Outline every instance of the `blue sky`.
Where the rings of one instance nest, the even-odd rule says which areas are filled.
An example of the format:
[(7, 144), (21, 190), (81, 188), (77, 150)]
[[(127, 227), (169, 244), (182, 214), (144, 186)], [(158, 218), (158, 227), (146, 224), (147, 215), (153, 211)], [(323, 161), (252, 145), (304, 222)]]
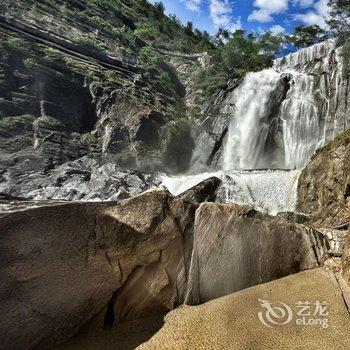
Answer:
[(327, 0), (160, 0), (148, 0), (152, 3), (159, 1), (164, 4), (167, 14), (176, 14), (179, 19), (184, 23), (188, 21), (192, 21), (195, 27), (201, 30), (206, 30), (213, 35), (220, 26), (230, 30), (241, 29), (258, 32), (269, 29), (275, 32), (280, 32), (291, 33), (294, 27), (301, 24), (308, 25), (316, 24), (325, 27), (325, 18), (328, 14)]

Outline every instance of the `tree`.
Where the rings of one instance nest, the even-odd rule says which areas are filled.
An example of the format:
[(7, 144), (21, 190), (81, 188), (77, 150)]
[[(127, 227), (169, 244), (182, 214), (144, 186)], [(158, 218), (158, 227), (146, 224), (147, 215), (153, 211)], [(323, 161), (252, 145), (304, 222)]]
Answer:
[(330, 14), (330, 18), (327, 23), (328, 23), (330, 27), (343, 42), (350, 37), (350, 0), (329, 0), (328, 4), (331, 9)]
[(326, 31), (317, 25), (313, 25), (311, 26), (297, 26), (294, 31), (293, 35), (288, 37), (288, 41), (292, 43), (296, 48), (302, 48), (313, 45), (322, 41), (326, 38)]
[(158, 2), (157, 1), (154, 5), (155, 11), (156, 11), (158, 15), (159, 14), (163, 15), (165, 10), (165, 8), (163, 4), (164, 3)]
[(231, 34), (228, 30), (223, 28), (219, 28), (217, 33), (215, 36), (215, 42), (217, 46), (222, 46), (229, 41)]
[(192, 34), (193, 36), (193, 22), (188, 21), (185, 27), (185, 29), (184, 29), (186, 34), (191, 36)]
[(267, 31), (260, 36), (258, 40), (259, 45), (261, 49), (261, 52), (272, 59), (274, 59), (277, 53), (280, 52), (285, 42), (285, 36), (282, 34), (275, 34), (270, 31)]
[(327, 21), (330, 27), (338, 37), (338, 45), (343, 45), (342, 54), (344, 62), (343, 66), (344, 72), (346, 76), (350, 77), (350, 0), (329, 0), (328, 4), (331, 8), (330, 15), (330, 19)]

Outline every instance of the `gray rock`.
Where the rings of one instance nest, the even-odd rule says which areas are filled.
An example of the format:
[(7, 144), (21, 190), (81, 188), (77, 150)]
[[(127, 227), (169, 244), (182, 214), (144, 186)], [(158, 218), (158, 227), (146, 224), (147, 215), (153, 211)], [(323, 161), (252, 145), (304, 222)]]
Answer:
[(260, 213), (249, 207), (227, 204), (202, 203), (196, 213), (193, 248), (186, 303), (195, 305), (259, 284), (283, 277), (304, 270), (320, 266), (326, 258), (326, 254), (329, 247), (326, 238), (319, 232), (285, 220)]
[(72, 336), (88, 321), (104, 309), (105, 317), (100, 327), (111, 327), (123, 319), (138, 318), (172, 309), (183, 301), (186, 287), (187, 264), (190, 259), (194, 206), (170, 195), (165, 191), (153, 191), (126, 201), (119, 205), (103, 203), (75, 204), (62, 204), (11, 213), (0, 217), (0, 239), (1, 251), (0, 272), (1, 276), (0, 295), (0, 311), (3, 316), (0, 329), (0, 348), (6, 350), (50, 348)]
[(32, 171), (25, 175), (10, 176), (6, 171), (4, 174), (4, 179), (0, 185), (0, 192), (35, 200), (45, 200), (50, 199), (76, 201), (99, 201), (104, 200), (111, 201), (115, 201), (135, 196), (154, 186), (159, 185), (159, 180), (156, 175), (144, 174), (132, 171), (123, 171), (114, 163), (107, 163), (99, 157), (89, 157), (87, 156), (75, 161), (66, 163), (46, 172), (38, 171)]

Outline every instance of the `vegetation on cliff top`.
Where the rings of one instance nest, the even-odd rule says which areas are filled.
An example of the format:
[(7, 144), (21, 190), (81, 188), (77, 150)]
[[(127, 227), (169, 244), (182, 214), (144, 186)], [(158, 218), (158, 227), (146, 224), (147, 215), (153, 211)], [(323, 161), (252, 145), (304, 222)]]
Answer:
[[(52, 16), (56, 16), (59, 12), (62, 21), (67, 20), (75, 23), (73, 27), (81, 29), (80, 42), (93, 46), (98, 46), (99, 42), (92, 36), (86, 35), (88, 31), (96, 31), (113, 40), (118, 39), (119, 43), (134, 50), (138, 44), (134, 45), (138, 38), (144, 40), (159, 48), (170, 50), (186, 52), (201, 52), (204, 50), (210, 50), (213, 46), (208, 33), (194, 30), (191, 21), (183, 25), (175, 15), (167, 16), (164, 13), (164, 7), (161, 3), (151, 4), (146, 0), (54, 0), (40, 0), (36, 1), (30, 0), (25, 1), (29, 6), (30, 11), (34, 14), (46, 13)], [(72, 30), (72, 36), (74, 31), (68, 26), (66, 30)]]
[(238, 30), (234, 33), (223, 31), (219, 32), (217, 36), (217, 46), (216, 51), (213, 55), (213, 62), (211, 67), (200, 72), (197, 76), (197, 84), (208, 95), (212, 95), (215, 91), (226, 88), (229, 79), (240, 78), (244, 76), (247, 72), (258, 71), (272, 65), (272, 61), (276, 58), (276, 54), (281, 50), (283, 39), (283, 35), (277, 35), (267, 32), (260, 35), (246, 32), (242, 30)]
[[(163, 63), (164, 56), (159, 50), (161, 49), (186, 53), (209, 52), (212, 58), (210, 66), (202, 69), (195, 74), (195, 83), (207, 97), (218, 91), (227, 87), (228, 80), (243, 77), (247, 72), (260, 70), (269, 67), (283, 48), (288, 47), (293, 49), (305, 47), (323, 40), (329, 35), (317, 25), (308, 27), (300, 26), (296, 27), (293, 35), (274, 34), (270, 32), (258, 34), (239, 30), (233, 33), (221, 28), (213, 38), (206, 32), (194, 29), (191, 21), (183, 25), (175, 15), (165, 16), (164, 7), (160, 2), (153, 5), (146, 0), (44, 0), (26, 0), (32, 14), (48, 13), (46, 17), (58, 19), (57, 13), (60, 13), (61, 27), (68, 23), (65, 33), (69, 35), (71, 40), (89, 49), (101, 52), (125, 54), (136, 58), (154, 89), (177, 98), (176, 88), (170, 74)], [(345, 71), (350, 74), (350, 50), (348, 21), (350, 17), (349, 2), (345, 0), (330, 0), (332, 11), (331, 26), (343, 40), (344, 50)], [(46, 59), (50, 61), (48, 54), (42, 56), (31, 53), (29, 49), (24, 64), (29, 68), (34, 69), (45, 66), (50, 68), (53, 64), (52, 74), (60, 72), (55, 61), (43, 63)], [(16, 49), (23, 55), (27, 47), (18, 45)], [(18, 12), (18, 7), (13, 6)], [(97, 72), (91, 72), (93, 76)]]
[(317, 155), (320, 152), (325, 151), (329, 151), (340, 146), (347, 145), (350, 143), (350, 129), (348, 129), (348, 130), (339, 135), (333, 140), (327, 143), (324, 147), (317, 151)]
[(350, 0), (329, 0), (329, 4), (331, 8), (330, 14), (330, 18), (328, 22), (329, 26), (338, 38), (338, 44), (343, 46), (343, 51), (342, 53), (344, 61), (344, 73), (350, 78)]

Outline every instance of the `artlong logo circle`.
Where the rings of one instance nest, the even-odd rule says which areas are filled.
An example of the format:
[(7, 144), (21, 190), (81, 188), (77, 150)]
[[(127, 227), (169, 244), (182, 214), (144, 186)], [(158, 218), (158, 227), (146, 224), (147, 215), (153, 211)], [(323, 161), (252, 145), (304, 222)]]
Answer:
[(261, 323), (270, 328), (276, 325), (285, 325), (291, 322), (293, 318), (293, 313), (291, 308), (287, 305), (279, 301), (278, 306), (273, 306), (271, 302), (263, 299), (258, 299), (260, 303), (264, 310), (258, 313), (258, 317)]

